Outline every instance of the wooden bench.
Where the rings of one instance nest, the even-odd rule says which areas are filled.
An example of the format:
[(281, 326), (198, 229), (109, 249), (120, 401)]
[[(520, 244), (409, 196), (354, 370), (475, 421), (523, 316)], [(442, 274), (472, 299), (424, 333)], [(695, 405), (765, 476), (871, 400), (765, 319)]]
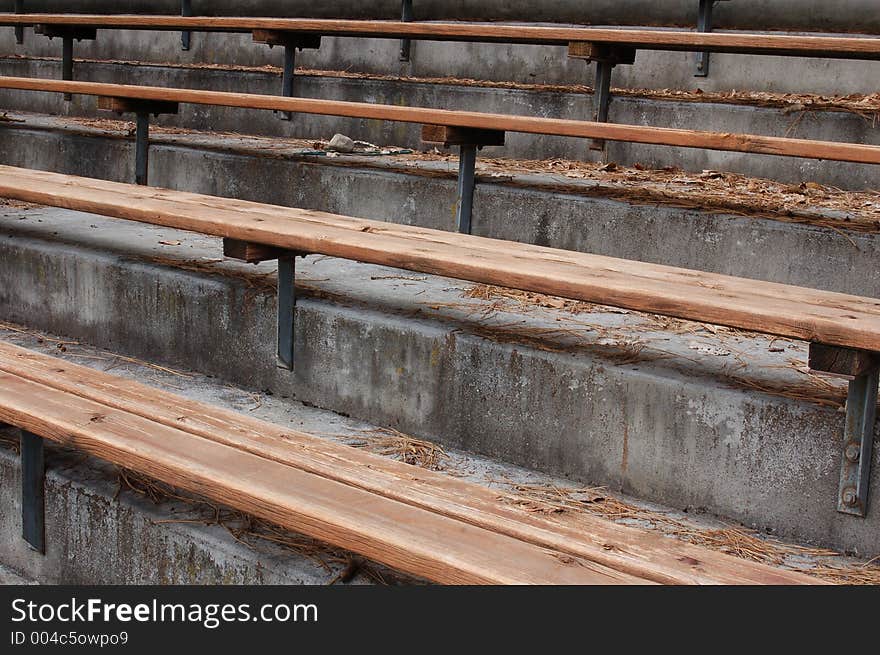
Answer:
[(843, 294), (461, 234), (211, 196), (0, 166), (0, 196), (223, 237), (228, 245), (255, 245), (249, 256), (242, 248), (227, 248), (227, 253), (252, 261), (279, 258), (286, 263), (279, 275), (279, 349), (292, 367), (295, 294), (293, 256), (304, 253), (314, 253), (574, 299), (754, 331), (806, 341), (811, 343), (810, 364), (814, 370), (850, 377), (850, 393), (844, 432), (838, 510), (864, 517), (866, 509), (880, 365), (880, 300)]
[(746, 561), (646, 531), (587, 515), (570, 522), (531, 512), (507, 494), (435, 472), (424, 470), (345, 446), (8, 344), (0, 341), (0, 420), (22, 429), (22, 483), (25, 535), (38, 549), (44, 548), (43, 439), (48, 439), (338, 547), (344, 548), (396, 569), (442, 584), (818, 584), (815, 578)]
[[(255, 42), (285, 47), (281, 95), (294, 96), (295, 50), (320, 48), (321, 36), (401, 39), (400, 60), (409, 60), (410, 40), (494, 43), (568, 47), (568, 56), (596, 63), (593, 120), (607, 122), (611, 96), (611, 80), (613, 67), (623, 64), (633, 65), (637, 50), (688, 51), (699, 53), (696, 76), (707, 76), (709, 52), (745, 54), (872, 60), (880, 60), (880, 39), (867, 37), (793, 35), (745, 33), (711, 33), (711, 9), (717, 0), (700, 0), (698, 31), (633, 29), (629, 28), (555, 27), (452, 22), (412, 23), (411, 7), (404, 3), (401, 21), (385, 21), (235, 17), (207, 17), (152, 15), (0, 14), (0, 25), (10, 25), (18, 29), (31, 24), (39, 34), (62, 38), (62, 80), (73, 80), (73, 40), (96, 39), (96, 29), (182, 30), (184, 50), (188, 49), (191, 31), (252, 33)], [(593, 149), (604, 149), (604, 140), (593, 140)], [(191, 14), (185, 4), (182, 13)]]
[(178, 103), (185, 103), (414, 123), (423, 124), (422, 139), (428, 142), (439, 142), (460, 147), (460, 158), (457, 221), (459, 231), (469, 233), (472, 222), (470, 201), (474, 193), (476, 149), (483, 146), (504, 144), (505, 132), (514, 132), (670, 146), (875, 164), (880, 163), (880, 146), (753, 135), (737, 134), (547, 118), (315, 99), (283, 97), (227, 92), (11, 77), (0, 77), (0, 89), (70, 93), (99, 96), (99, 107), (118, 112), (137, 113), (136, 156), (137, 182), (147, 182), (148, 118), (150, 113), (177, 113)]
[(309, 35), (422, 40), (559, 46), (587, 42), (659, 51), (707, 51), (727, 53), (875, 60), (880, 59), (880, 39), (868, 37), (787, 35), (780, 34), (696, 32), (684, 30), (653, 30), (624, 28), (560, 27), (453, 22), (426, 22), (244, 17), (221, 17), (154, 15), (23, 14), (0, 13), (0, 26), (30, 26), (45, 25), (97, 29), (121, 29), (245, 33), (264, 31)]

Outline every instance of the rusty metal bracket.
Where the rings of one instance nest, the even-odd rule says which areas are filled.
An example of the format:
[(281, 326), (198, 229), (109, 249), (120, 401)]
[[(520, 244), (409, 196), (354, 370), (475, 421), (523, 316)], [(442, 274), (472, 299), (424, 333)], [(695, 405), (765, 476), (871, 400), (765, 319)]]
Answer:
[(505, 144), (505, 131), (430, 125), (423, 125), (421, 139), (427, 143), (441, 143), (447, 147), (455, 145), (459, 147), (459, 164), (457, 194), (456, 228), (459, 233), (472, 234), (473, 203), (475, 184), (475, 167), (477, 150), (485, 146), (500, 146)]
[(878, 390), (880, 383), (880, 353), (810, 343), (809, 368), (814, 371), (847, 379), (849, 383), (846, 407), (837, 508), (839, 512), (863, 517), (867, 515), (871, 468)]
[[(596, 61), (596, 71), (594, 87), (594, 103), (593, 120), (597, 122), (608, 122), (609, 107), (612, 99), (611, 90), (611, 80), (613, 68), (617, 65), (623, 64), (630, 65), (634, 64), (636, 53), (635, 48), (605, 44), (587, 42), (570, 42), (569, 47), (569, 58), (585, 59), (588, 63)], [(592, 150), (604, 151), (605, 147), (605, 140), (599, 139), (593, 139), (590, 146)]]
[(287, 250), (257, 243), (228, 238), (223, 238), (223, 256), (254, 264), (275, 259), (278, 261), (277, 304), (277, 365), (281, 368), (293, 371), (295, 344), (295, 320), (296, 308), (295, 257), (305, 257), (308, 253)]

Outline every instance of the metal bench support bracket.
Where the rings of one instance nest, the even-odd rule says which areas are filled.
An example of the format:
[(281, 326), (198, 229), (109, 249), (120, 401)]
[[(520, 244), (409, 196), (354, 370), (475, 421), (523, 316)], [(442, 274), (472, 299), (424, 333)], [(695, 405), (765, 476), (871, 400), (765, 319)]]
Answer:
[(25, 430), (20, 430), (21, 473), (22, 481), (22, 536), (32, 549), (45, 555), (45, 478), (44, 445), (42, 438)]
[(97, 108), (103, 110), (112, 111), (120, 115), (126, 113), (134, 113), (136, 117), (136, 129), (135, 140), (136, 144), (135, 163), (135, 184), (147, 186), (148, 182), (149, 144), (149, 126), (150, 114), (157, 116), (161, 114), (177, 114), (179, 107), (177, 102), (144, 100), (126, 98), (106, 97), (98, 97)]
[[(588, 42), (570, 42), (569, 47), (569, 57), (583, 59), (589, 62), (596, 61), (596, 71), (594, 87), (594, 109), (592, 119), (597, 122), (608, 122), (609, 107), (612, 99), (611, 92), (611, 81), (613, 68), (617, 65), (622, 64), (632, 65), (635, 60), (636, 50), (630, 47), (616, 46), (612, 44), (600, 44)], [(601, 151), (605, 149), (605, 141), (601, 139), (592, 139), (590, 149)]]
[(880, 376), (880, 353), (839, 347), (833, 347), (815, 343), (810, 345), (810, 369), (815, 371), (848, 379), (849, 383), (843, 439), (840, 478), (837, 505), (838, 512), (863, 517), (867, 515), (874, 433)]
[[(185, 30), (181, 32), (181, 49), (185, 51), (190, 51), (192, 31), (188, 30)], [(188, 17), (192, 16), (192, 5), (191, 0), (181, 0), (181, 17)]]
[(308, 254), (230, 238), (223, 238), (223, 253), (225, 257), (256, 264), (274, 259), (278, 259), (277, 306), (277, 363), (280, 368), (293, 370), (294, 359), (296, 298), (295, 277), (295, 260), (297, 256), (303, 257)]
[[(697, 32), (707, 33), (713, 30), (712, 16), (714, 7), (720, 0), (699, 0)], [(696, 53), (696, 77), (707, 77), (709, 73), (710, 52), (705, 51)]]
[[(252, 34), (254, 42), (266, 44), (271, 48), (277, 45), (284, 47), (284, 57), (282, 79), (282, 97), (294, 97), (295, 69), (296, 50), (311, 49), (320, 49), (321, 34), (307, 34), (303, 35), (294, 33), (269, 30), (254, 30)], [(292, 120), (292, 112), (280, 112), (281, 120)]]
[[(20, 25), (14, 27), (15, 40), (17, 44), (22, 44), (24, 40), (24, 26)], [(14, 14), (24, 14), (24, 0), (15, 0), (14, 5)]]
[(456, 226), (457, 232), (469, 234), (472, 232), (473, 201), (475, 185), (475, 170), (477, 149), (486, 146), (503, 146), (505, 141), (505, 131), (428, 125), (422, 125), (422, 141), (429, 143), (441, 143), (447, 147), (454, 145), (459, 146), (459, 164), (457, 194)]
[[(405, 38), (400, 41), (399, 61), (403, 62), (409, 62), (411, 57), (411, 39)], [(413, 0), (402, 0), (401, 17), (401, 22), (413, 22)]]
[[(50, 40), (56, 37), (62, 38), (62, 80), (73, 81), (73, 41), (92, 40), (96, 39), (96, 29), (89, 27), (57, 25), (36, 25), (34, 29), (35, 33), (47, 36)], [(65, 93), (63, 98), (67, 101), (71, 100), (73, 94)]]

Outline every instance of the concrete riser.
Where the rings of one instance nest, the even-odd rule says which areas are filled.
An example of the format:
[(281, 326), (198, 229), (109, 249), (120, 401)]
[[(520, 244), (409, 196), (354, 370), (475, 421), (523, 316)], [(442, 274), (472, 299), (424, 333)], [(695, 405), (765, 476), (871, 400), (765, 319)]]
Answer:
[[(880, 503), (873, 503), (867, 520), (844, 516), (835, 512), (843, 415), (822, 406), (731, 386), (699, 366), (682, 369), (664, 360), (616, 365), (602, 355), (583, 351), (561, 353), (475, 336), (481, 324), (419, 317), (427, 300), (399, 292), (392, 300), (371, 300), (357, 274), (335, 264), (331, 276), (353, 293), (302, 299), (297, 309), (296, 364), (292, 374), (276, 368), (274, 357), (274, 296), (239, 279), (198, 274), (141, 260), (131, 251), (108, 252), (106, 245), (88, 246), (89, 240), (59, 234), (49, 239), (21, 236), (21, 228), (8, 224), (0, 244), (0, 317), (146, 359), (198, 370), (250, 388), (264, 390), (516, 464), (594, 484), (609, 485), (636, 496), (682, 508), (702, 508), (777, 533), (871, 555), (880, 539)], [(874, 487), (880, 483), (880, 449), (875, 450)], [(110, 226), (102, 224), (93, 234), (110, 239)], [(306, 270), (302, 274), (307, 281), (330, 272)], [(206, 259), (213, 252), (198, 249), (187, 252)], [(132, 241), (142, 228), (130, 229)]]
[[(800, 118), (777, 110), (743, 106), (617, 98), (611, 105), (611, 120), (620, 123), (738, 133), (771, 135), (880, 145), (880, 131), (862, 117), (842, 112), (816, 112)], [(592, 116), (592, 96), (445, 85), (314, 77), (300, 77), (296, 91), (300, 96), (395, 105), (405, 105), (578, 119)], [(710, 169), (731, 171), (793, 183), (815, 181), (846, 189), (876, 189), (880, 176), (877, 166), (751, 154), (608, 142), (606, 159), (623, 164), (639, 163), (654, 168), (673, 166), (695, 171)], [(182, 105), (179, 117), (161, 117), (158, 123), (207, 130), (329, 139), (336, 132), (379, 144), (424, 149), (419, 125), (301, 114), (291, 122), (279, 120), (273, 112), (190, 105)], [(90, 81), (208, 89), (274, 95), (280, 92), (280, 77), (274, 74), (97, 64), (78, 68), (77, 78)], [(527, 159), (567, 158), (577, 160), (595, 160), (602, 155), (589, 150), (587, 140), (510, 133), (505, 147), (485, 149), (493, 155)], [(0, 107), (46, 113), (112, 117), (96, 110), (94, 97), (78, 97), (68, 105), (59, 95), (36, 92), (1, 91)], [(60, 78), (60, 63), (27, 60), (0, 60), (0, 72), (8, 76)]]
[[(875, 297), (880, 293), (880, 270), (874, 265), (880, 255), (880, 245), (874, 235), (848, 233), (767, 219), (735, 217), (659, 205), (638, 205), (536, 187), (484, 182), (476, 188), (474, 233), (485, 236), (772, 281)], [(410, 175), (378, 168), (359, 168), (342, 160), (302, 160), (260, 156), (237, 147), (235, 141), (217, 137), (214, 147), (172, 146), (158, 134), (150, 155), (150, 182), (157, 186), (449, 230), (454, 229), (455, 183), (451, 171), (446, 177)], [(25, 129), (0, 123), (0, 163), (126, 182), (133, 180), (133, 141), (61, 131)]]

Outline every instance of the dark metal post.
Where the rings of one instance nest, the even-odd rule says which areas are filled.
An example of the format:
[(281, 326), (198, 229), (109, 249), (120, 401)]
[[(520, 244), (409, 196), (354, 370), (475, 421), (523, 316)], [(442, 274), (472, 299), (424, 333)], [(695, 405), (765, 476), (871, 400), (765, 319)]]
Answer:
[(295, 284), (295, 253), (289, 253), (278, 258), (277, 307), (277, 350), (278, 366), (289, 370), (293, 370), (294, 352), (294, 328), (296, 299)]
[[(15, 39), (17, 44), (23, 44), (24, 26), (20, 25), (14, 26)], [(24, 13), (24, 0), (15, 0), (14, 7), (14, 11), (16, 14), (20, 14)]]
[[(611, 79), (614, 66), (612, 62), (605, 60), (598, 60), (596, 63), (596, 71), (594, 91), (594, 121), (603, 123), (608, 121), (609, 108), (611, 99)], [(605, 141), (601, 139), (593, 139), (590, 146), (592, 150), (604, 150), (605, 146)]]
[[(406, 62), (410, 61), (411, 51), (411, 39), (405, 38), (400, 41), (399, 61)], [(401, 22), (412, 22), (413, 18), (413, 0), (402, 0)]]
[(880, 369), (875, 369), (857, 376), (849, 382), (844, 435), (844, 450), (841, 467), (840, 480), (840, 492), (838, 500), (838, 511), (862, 517), (866, 516), (875, 422), (880, 378)]
[(45, 554), (45, 477), (44, 446), (42, 438), (27, 431), (20, 429), (21, 470), (22, 482), (22, 535), (26, 542), (36, 551)]
[(458, 199), (456, 217), (456, 227), (459, 233), (471, 234), (472, 226), (473, 200), (475, 185), (475, 170), (477, 146), (473, 144), (459, 145)]
[[(191, 40), (191, 30), (185, 30), (181, 32), (181, 46), (182, 50), (186, 51), (190, 50)], [(192, 11), (191, 0), (181, 0), (181, 17), (187, 17), (192, 16)]]
[[(697, 31), (705, 33), (712, 31), (712, 14), (714, 6), (717, 0), (699, 0), (699, 9)], [(698, 52), (696, 58), (696, 69), (695, 76), (700, 77), (707, 77), (709, 70), (710, 52)]]
[[(282, 96), (287, 97), (294, 97), (295, 68), (296, 48), (293, 44), (284, 45), (284, 60), (282, 82)], [(292, 120), (292, 112), (281, 112), (281, 118), (284, 120)]]
[[(62, 80), (69, 81), (73, 80), (73, 36), (64, 36), (62, 39)], [(63, 97), (65, 101), (70, 101), (72, 98), (72, 94), (66, 92)]]
[(149, 138), (149, 112), (141, 111), (136, 113), (136, 145), (135, 180), (136, 184), (141, 185), (148, 185)]

